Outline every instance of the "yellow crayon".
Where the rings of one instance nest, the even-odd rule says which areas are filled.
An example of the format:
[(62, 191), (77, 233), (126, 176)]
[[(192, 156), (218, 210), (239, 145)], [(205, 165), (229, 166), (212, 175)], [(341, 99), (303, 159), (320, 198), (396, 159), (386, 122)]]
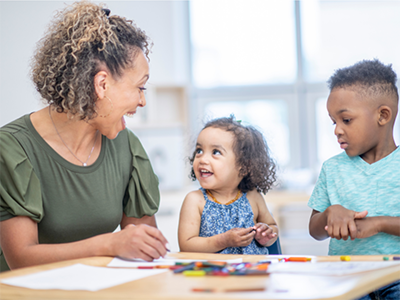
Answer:
[(350, 261), (351, 260), (350, 256), (342, 256), (340, 257), (341, 261)]
[(206, 272), (203, 270), (185, 270), (187, 271), (183, 271), (183, 275), (188, 276), (202, 276), (206, 275)]

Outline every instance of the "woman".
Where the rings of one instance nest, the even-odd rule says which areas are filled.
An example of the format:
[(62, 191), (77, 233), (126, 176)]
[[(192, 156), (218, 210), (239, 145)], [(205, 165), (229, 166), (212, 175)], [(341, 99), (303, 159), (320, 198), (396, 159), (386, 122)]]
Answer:
[[(1, 261), (1, 270), (10, 269), (70, 259), (100, 255), (140, 258), (149, 261), (166, 255), (167, 241), (157, 228), (154, 215), (158, 209), (159, 201), (158, 180), (152, 169), (146, 153), (136, 136), (125, 127), (124, 116), (133, 117), (138, 107), (144, 107), (146, 103), (144, 92), (149, 75), (148, 55), (149, 43), (146, 34), (126, 19), (111, 15), (109, 10), (88, 2), (80, 2), (68, 7), (58, 14), (50, 26), (46, 35), (39, 43), (32, 63), (32, 78), (36, 88), (48, 106), (38, 111), (15, 120), (0, 129), (0, 177)], [(120, 223), (122, 231), (112, 233)]]

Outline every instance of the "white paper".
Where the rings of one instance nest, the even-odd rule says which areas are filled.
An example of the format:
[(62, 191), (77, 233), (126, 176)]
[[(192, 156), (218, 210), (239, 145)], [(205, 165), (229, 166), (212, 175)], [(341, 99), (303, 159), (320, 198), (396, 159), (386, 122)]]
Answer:
[(50, 289), (73, 290), (82, 290), (95, 291), (150, 276), (169, 271), (164, 269), (139, 270), (135, 269), (118, 269), (88, 266), (81, 264), (76, 264), (71, 266), (41, 272), (27, 275), (9, 278), (1, 280), (2, 283), (15, 286), (36, 289)]
[[(123, 259), (119, 258), (114, 258), (108, 265), (108, 267), (112, 267), (133, 268), (143, 266), (148, 266), (148, 267), (152, 266), (169, 265), (176, 265), (174, 264), (178, 262), (185, 263), (190, 263), (196, 261), (206, 261), (208, 260), (192, 259), (178, 259), (171, 257), (165, 257), (167, 258), (162, 258), (153, 260), (152, 262), (148, 262), (140, 259), (128, 260)], [(243, 261), (241, 257), (237, 259), (223, 260), (211, 260), (214, 261), (219, 261), (229, 263), (240, 263)]]
[(398, 265), (400, 271), (400, 262), (394, 261), (383, 261), (379, 262), (375, 261), (360, 261), (356, 262), (318, 262), (314, 263), (306, 262), (283, 262), (272, 264), (268, 267), (268, 273), (286, 273), (309, 274), (314, 275), (337, 276), (347, 275), (379, 269), (387, 267), (390, 267), (394, 265)]

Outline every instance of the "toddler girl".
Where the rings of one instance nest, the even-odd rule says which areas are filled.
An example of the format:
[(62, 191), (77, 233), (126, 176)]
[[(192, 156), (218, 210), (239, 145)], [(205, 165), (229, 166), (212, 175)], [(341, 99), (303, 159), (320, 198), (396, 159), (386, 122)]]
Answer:
[(208, 122), (198, 136), (195, 150), (190, 160), (192, 166), (191, 175), (193, 180), (198, 180), (201, 186), (199, 190), (190, 192), (185, 198), (181, 209), (178, 233), (180, 250), (188, 252), (215, 252), (229, 254), (268, 254), (267, 246), (271, 245), (277, 240), (278, 228), (267, 207), (261, 192), (266, 193), (271, 187), (275, 180), (275, 165), (269, 155), (268, 147), (261, 133), (251, 126), (243, 126), (232, 115), (228, 118), (220, 118)]

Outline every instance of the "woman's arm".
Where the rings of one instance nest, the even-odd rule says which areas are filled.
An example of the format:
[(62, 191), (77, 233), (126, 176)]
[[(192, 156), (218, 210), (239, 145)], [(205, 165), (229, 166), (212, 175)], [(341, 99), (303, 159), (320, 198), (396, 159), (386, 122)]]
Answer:
[(144, 216), (141, 218), (127, 217), (124, 212), (123, 215), (123, 216), (120, 226), (121, 224), (121, 229), (123, 229), (129, 224), (139, 225), (140, 224), (146, 224), (153, 227), (157, 228), (156, 219), (155, 220), (155, 215), (151, 216)]
[(104, 234), (76, 242), (57, 244), (39, 244), (37, 223), (28, 217), (18, 216), (1, 222), (1, 227), (0, 245), (4, 253), (6, 261), (11, 269), (24, 267), (60, 261), (79, 258), (95, 256), (120, 256), (126, 258), (140, 258), (149, 261), (166, 255), (166, 247), (167, 241), (158, 229), (144, 224), (136, 225), (125, 225), (123, 230), (113, 233)]
[(252, 232), (252, 228), (234, 228), (224, 233), (208, 237), (199, 237), (201, 219), (202, 209), (204, 206), (204, 198), (200, 191), (195, 191), (188, 194), (185, 199), (181, 208), (178, 232), (178, 236), (180, 251), (187, 252), (205, 252), (214, 253), (229, 247), (247, 246), (254, 237), (254, 233)]

